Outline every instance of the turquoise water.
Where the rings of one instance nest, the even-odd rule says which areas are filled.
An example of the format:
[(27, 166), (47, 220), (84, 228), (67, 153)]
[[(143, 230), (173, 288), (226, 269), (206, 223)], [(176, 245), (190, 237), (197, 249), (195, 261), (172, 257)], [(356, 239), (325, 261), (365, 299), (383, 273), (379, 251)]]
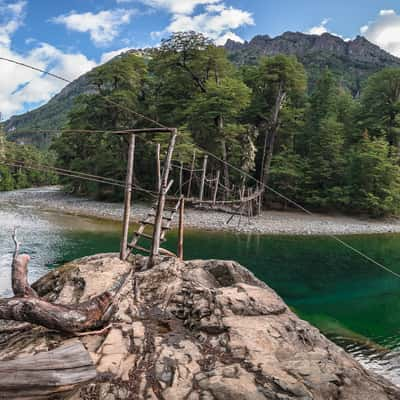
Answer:
[[(249, 268), (262, 280), (275, 289), (298, 314), (315, 325), (331, 338), (350, 352), (366, 365), (400, 384), (400, 342), (399, 338), (400, 324), (400, 280), (372, 265), (330, 239), (322, 237), (305, 237), (238, 235), (225, 233), (187, 231), (185, 237), (185, 259), (215, 258), (236, 260)], [(112, 223), (102, 223), (95, 220), (35, 211), (29, 208), (0, 208), (0, 295), (10, 295), (10, 263), (13, 246), (10, 235), (14, 226), (19, 225), (19, 239), (23, 242), (22, 249), (33, 257), (30, 266), (30, 281), (35, 280), (53, 266), (80, 257), (101, 252), (117, 252), (119, 248), (119, 227)], [(346, 236), (349, 243), (400, 273), (400, 235)], [(175, 251), (177, 239), (176, 233), (172, 232), (165, 247)]]

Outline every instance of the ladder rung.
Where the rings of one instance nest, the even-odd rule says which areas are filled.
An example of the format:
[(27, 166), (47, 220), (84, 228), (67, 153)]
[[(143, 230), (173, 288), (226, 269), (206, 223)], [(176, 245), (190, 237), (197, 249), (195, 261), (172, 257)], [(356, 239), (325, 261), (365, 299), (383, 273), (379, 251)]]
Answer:
[[(144, 221), (139, 221), (140, 224), (146, 225), (150, 225), (154, 226), (155, 224), (154, 222)], [(163, 231), (164, 230), (167, 230), (171, 228), (168, 226), (164, 226), (166, 225), (162, 226)]]
[(151, 250), (149, 249), (147, 249), (141, 246), (136, 245), (132, 246), (128, 245), (129, 248), (134, 249), (148, 253), (150, 253)]
[[(134, 235), (135, 235), (140, 238), (142, 237), (146, 239), (151, 240), (153, 239), (153, 236), (145, 233), (135, 232), (134, 231)], [(165, 239), (161, 238), (161, 241), (165, 241)]]
[[(171, 217), (162, 216), (162, 218), (168, 221), (172, 221), (173, 218)], [(150, 217), (154, 217), (157, 215), (153, 214), (149, 214)]]

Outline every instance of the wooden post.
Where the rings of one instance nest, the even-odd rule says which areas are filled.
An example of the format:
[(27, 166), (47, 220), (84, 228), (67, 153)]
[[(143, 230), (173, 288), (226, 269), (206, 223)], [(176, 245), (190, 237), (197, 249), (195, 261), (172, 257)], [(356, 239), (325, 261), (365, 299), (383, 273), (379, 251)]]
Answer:
[(184, 255), (183, 245), (184, 243), (184, 209), (185, 201), (183, 196), (181, 196), (180, 204), (179, 221), (179, 226), (178, 247), (178, 256), (181, 261), (183, 261)]
[(128, 137), (129, 144), (128, 151), (128, 155), (127, 168), (125, 188), (124, 209), (123, 222), (123, 228), (121, 245), (120, 252), (120, 259), (125, 260), (127, 256), (127, 251), (129, 228), (131, 210), (132, 188), (134, 166), (135, 134), (130, 134)]
[(213, 205), (215, 206), (216, 203), (218, 190), (220, 177), (220, 170), (218, 170), (217, 173), (215, 185), (213, 196)]
[(182, 196), (183, 190), (183, 163), (181, 160), (180, 164), (180, 168), (179, 181), (179, 192), (180, 196)]
[(196, 154), (196, 150), (194, 150), (193, 153), (193, 155), (191, 167), (190, 176), (188, 185), (187, 198), (190, 198), (191, 194), (191, 189), (193, 176), (195, 164)]
[(157, 191), (159, 192), (161, 188), (161, 163), (160, 156), (161, 148), (160, 143), (157, 143), (156, 155), (156, 159), (157, 185)]
[(161, 189), (160, 189), (155, 220), (152, 242), (152, 247), (149, 262), (149, 267), (152, 267), (154, 261), (154, 257), (159, 255), (163, 218), (164, 209), (167, 191), (169, 190), (172, 182), (168, 183), (169, 174), (172, 158), (174, 148), (177, 135), (177, 130), (175, 129), (172, 133), (166, 157), (164, 163), (162, 176), (161, 181)]
[(200, 194), (199, 199), (200, 197), (200, 203), (203, 199), (204, 193), (204, 189), (206, 176), (206, 172), (208, 156), (206, 154), (204, 157), (202, 173), (201, 183), (200, 190)]

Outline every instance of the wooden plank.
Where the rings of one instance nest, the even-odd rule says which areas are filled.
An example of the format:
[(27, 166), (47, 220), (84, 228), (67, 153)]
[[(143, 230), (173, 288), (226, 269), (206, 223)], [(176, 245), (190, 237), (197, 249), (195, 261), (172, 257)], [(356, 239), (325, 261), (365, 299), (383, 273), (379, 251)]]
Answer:
[(150, 255), (149, 266), (151, 267), (153, 262), (153, 258), (159, 254), (162, 222), (162, 217), (164, 213), (165, 202), (167, 193), (171, 185), (172, 180), (168, 185), (169, 173), (175, 144), (177, 135), (177, 129), (171, 135), (170, 142), (168, 148), (167, 155), (164, 162), (163, 172), (162, 176), (161, 189), (159, 194), (159, 198), (157, 206), (154, 229), (153, 233), (152, 250)]
[(180, 201), (180, 205), (179, 212), (180, 210), (179, 217), (179, 225), (178, 246), (178, 255), (179, 259), (183, 261), (184, 253), (183, 249), (184, 243), (184, 207), (185, 201), (183, 196), (182, 196)]
[(131, 134), (152, 133), (172, 133), (176, 131), (176, 128), (169, 128), (167, 127), (163, 128), (159, 127), (161, 128), (148, 128), (130, 129), (111, 131), (110, 132), (110, 133), (122, 135), (120, 134)]
[(156, 152), (156, 163), (157, 181), (157, 191), (159, 192), (161, 189), (161, 155), (160, 157), (161, 151), (161, 146), (158, 142)]
[(133, 248), (140, 251), (148, 253), (150, 253), (150, 249), (148, 249), (138, 245), (136, 245), (131, 248)]
[(128, 240), (130, 217), (131, 211), (132, 189), (134, 162), (135, 140), (135, 135), (131, 134), (129, 137), (128, 160), (127, 165), (127, 170), (125, 188), (124, 210), (123, 223), (123, 228), (121, 245), (120, 252), (120, 260), (126, 260), (128, 253), (127, 248)]
[(214, 189), (213, 198), (213, 205), (215, 205), (217, 199), (217, 195), (219, 186), (220, 174), (220, 170), (217, 171), (216, 181)]
[(60, 347), (54, 350), (40, 353), (35, 355), (7, 361), (0, 361), (0, 399), (33, 399), (50, 398), (50, 396), (72, 391), (76, 389), (82, 385), (92, 381), (96, 378), (96, 370), (92, 360), (89, 354), (83, 345), (79, 341)]
[(196, 154), (196, 150), (194, 150), (193, 153), (192, 163), (191, 165), (190, 176), (188, 185), (187, 198), (190, 198), (191, 194), (192, 181), (193, 177), (194, 170), (195, 164)]
[(199, 198), (201, 203), (203, 201), (204, 191), (205, 181), (206, 177), (206, 173), (208, 156), (206, 154), (204, 157), (203, 165), (201, 182)]

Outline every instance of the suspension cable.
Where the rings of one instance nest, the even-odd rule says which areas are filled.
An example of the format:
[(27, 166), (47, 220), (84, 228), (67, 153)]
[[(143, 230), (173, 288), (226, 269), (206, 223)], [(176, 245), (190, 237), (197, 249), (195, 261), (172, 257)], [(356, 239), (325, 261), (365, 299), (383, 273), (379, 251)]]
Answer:
[[(264, 183), (255, 178), (248, 173), (235, 166), (227, 161), (225, 161), (195, 143), (194, 145), (199, 149), (225, 165), (240, 173), (241, 175), (246, 176), (258, 184), (262, 188), (270, 191), (309, 215), (314, 216), (316, 215), (295, 201), (291, 199)], [(328, 236), (363, 258), (396, 277), (400, 279), (400, 274), (399, 274), (370, 257), (361, 251), (352, 246), (335, 235), (329, 233)], [(166, 126), (157, 121), (138, 112), (109, 99), (106, 95), (97, 94), (109, 103), (125, 111), (132, 113), (141, 118), (157, 125), (158, 127), (167, 128)], [(1, 60), (13, 63), (45, 74), (61, 80), (68, 83), (72, 83), (72, 81), (52, 73), (28, 64), (22, 63), (15, 60), (2, 57), (0, 57)]]

